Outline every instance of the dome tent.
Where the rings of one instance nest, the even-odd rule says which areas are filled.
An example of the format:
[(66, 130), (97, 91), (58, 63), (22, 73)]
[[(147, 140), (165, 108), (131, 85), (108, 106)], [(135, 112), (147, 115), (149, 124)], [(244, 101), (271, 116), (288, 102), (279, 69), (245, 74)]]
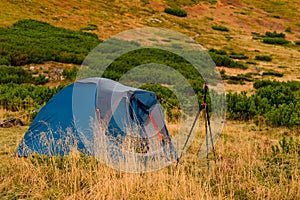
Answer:
[(110, 156), (110, 163), (116, 162), (113, 158), (121, 156), (125, 161), (129, 155), (146, 159), (163, 159), (167, 162), (171, 162), (177, 159), (177, 154), (164, 121), (162, 110), (157, 100), (155, 93), (139, 89), (126, 86), (112, 80), (103, 78), (88, 78), (77, 81), (63, 89), (52, 98), (39, 112), (24, 136), (15, 153), (16, 156), (27, 156), (31, 154), (38, 154), (50, 156), (58, 155), (63, 156), (75, 150), (79, 151), (86, 155), (90, 155), (105, 161)]

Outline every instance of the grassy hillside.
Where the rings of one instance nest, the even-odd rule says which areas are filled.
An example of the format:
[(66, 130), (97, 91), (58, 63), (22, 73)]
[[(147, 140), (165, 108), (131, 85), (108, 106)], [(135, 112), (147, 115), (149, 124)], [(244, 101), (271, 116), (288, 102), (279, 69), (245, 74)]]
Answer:
[[(262, 74), (264, 71), (273, 70), (284, 73), (284, 77), (277, 77), (269, 76), (260, 78), (268, 78), (280, 80), (299, 80), (300, 76), (300, 46), (294, 43), (300, 39), (300, 25), (298, 20), (300, 17), (300, 6), (297, 0), (287, 1), (279, 1), (275, 0), (267, 1), (236, 0), (202, 1), (164, 1), (159, 0), (155, 1), (144, 0), (140, 1), (90, 1), (87, 0), (62, 2), (57, 0), (45, 1), (0, 1), (0, 7), (4, 9), (0, 14), (0, 24), (2, 27), (9, 26), (21, 19), (34, 19), (44, 21), (56, 26), (67, 28), (74, 30), (84, 30), (98, 34), (99, 39), (106, 39), (110, 36), (131, 28), (150, 26), (169, 28), (183, 33), (195, 39), (202, 45), (208, 49), (213, 48), (223, 49), (229, 53), (243, 53), (249, 58), (241, 62), (246, 63), (250, 63), (247, 70), (226, 69), (226, 74), (231, 75), (244, 74), (249, 72)], [(261, 39), (257, 39), (259, 35), (263, 35), (268, 31), (282, 33), (286, 34), (286, 40), (290, 41), (290, 44), (284, 45), (272, 45), (263, 43)], [(177, 17), (163, 12), (166, 7), (179, 7), (187, 12), (187, 17)], [(226, 86), (228, 90), (238, 91), (251, 89), (253, 84), (249, 83), (242, 86), (238, 86), (230, 84)], [(258, 61), (254, 59), (256, 55), (266, 55), (272, 57), (272, 62)], [(213, 26), (225, 26), (230, 31), (226, 32), (212, 29)]]
[[(300, 199), (300, 174), (299, 167), (300, 145), (299, 129), (300, 67), (300, 0), (161, 0), (106, 1), (76, 0), (65, 1), (53, 0), (45, 1), (31, 0), (2, 0), (0, 4), (0, 63), (13, 67), (0, 66), (0, 120), (12, 116), (20, 117), (26, 122), (26, 126), (6, 129), (0, 127), (0, 199), (234, 199)], [(231, 93), (227, 95), (228, 113), (225, 128), (216, 146), (216, 162), (210, 160), (210, 171), (208, 171), (205, 159), (197, 159), (204, 132), (202, 123), (197, 137), (182, 159), (182, 163), (177, 167), (173, 164), (166, 168), (153, 173), (129, 174), (116, 171), (109, 168), (90, 157), (84, 157), (75, 153), (64, 158), (56, 157), (50, 158), (40, 157), (16, 158), (12, 155), (31, 121), (33, 111), (47, 102), (51, 96), (72, 79), (84, 56), (99, 42), (125, 30), (147, 26), (168, 28), (185, 34), (194, 39), (206, 48), (217, 64), (225, 84), (227, 92), (242, 92), (239, 94)], [(111, 67), (115, 76), (126, 67), (152, 60), (142, 59), (148, 52), (138, 51), (133, 59), (131, 55), (123, 56), (127, 63), (117, 60)], [(202, 85), (193, 72), (185, 69), (184, 73), (191, 76), (191, 83), (200, 90)], [(169, 7), (185, 11), (188, 16), (180, 17), (164, 12)], [(184, 67), (187, 63), (170, 55), (169, 60), (175, 61), (174, 66)], [(178, 130), (178, 124), (167, 125), (171, 132)], [(259, 80), (269, 80), (290, 81), (286, 83)], [(158, 50), (156, 58), (163, 55)], [(160, 88), (160, 92), (166, 94), (166, 90)], [(29, 29), (23, 22), (31, 24)], [(175, 95), (170, 95), (168, 99), (173, 99)], [(62, 34), (60, 42), (56, 39)]]

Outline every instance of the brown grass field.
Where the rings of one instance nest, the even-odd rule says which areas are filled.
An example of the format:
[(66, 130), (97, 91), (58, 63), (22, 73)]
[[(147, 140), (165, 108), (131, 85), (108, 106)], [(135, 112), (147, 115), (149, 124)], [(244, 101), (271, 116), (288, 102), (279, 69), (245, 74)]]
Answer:
[[(272, 151), (271, 146), (277, 144), (283, 135), (292, 135), (295, 139), (299, 139), (299, 133), (284, 129), (279, 129), (264, 127), (258, 127), (250, 122), (246, 124), (233, 121), (227, 121), (224, 131), (216, 145), (216, 163), (210, 154), (210, 170), (207, 166), (207, 160), (198, 158), (200, 140), (196, 138), (189, 149), (183, 156), (180, 165), (173, 164), (168, 167), (158, 171), (136, 174), (120, 172), (106, 166), (89, 157), (83, 157), (75, 153), (63, 159), (56, 157), (51, 158), (39, 157), (17, 158), (12, 155), (28, 126), (5, 129), (0, 128), (0, 199), (7, 199), (300, 199), (300, 185), (299, 158), (297, 154), (282, 155), (283, 161), (276, 165), (266, 159), (271, 157)], [(203, 134), (201, 130), (198, 134)]]

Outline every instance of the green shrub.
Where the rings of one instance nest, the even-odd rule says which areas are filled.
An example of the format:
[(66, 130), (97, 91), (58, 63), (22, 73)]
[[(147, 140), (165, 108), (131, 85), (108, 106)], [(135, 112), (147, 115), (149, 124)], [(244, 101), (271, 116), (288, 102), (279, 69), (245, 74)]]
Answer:
[(282, 18), (278, 15), (274, 15), (271, 17), (279, 19)]
[(278, 66), (278, 68), (282, 68), (283, 69), (287, 68), (287, 66)]
[(262, 55), (256, 55), (255, 58), (255, 60), (266, 61), (272, 61), (272, 58), (270, 56)]
[(32, 74), (29, 72), (20, 67), (16, 67), (0, 66), (0, 84), (13, 83), (19, 84), (24, 83), (32, 83)]
[(300, 45), (300, 40), (298, 40), (296, 41), (295, 42), (296, 45)]
[(291, 27), (287, 27), (285, 30), (285, 32), (290, 33), (292, 33)]
[(47, 83), (49, 81), (48, 78), (47, 78), (43, 75), (39, 74), (39, 76), (34, 79), (34, 84), (37, 85), (43, 85)]
[(77, 76), (78, 68), (74, 66), (73, 68), (69, 70), (70, 69), (64, 69), (63, 73), (61, 74), (68, 80), (75, 80), (76, 76)]
[(252, 120), (260, 118), (260, 121), (267, 124), (267, 125), (276, 127), (283, 126), (290, 128), (295, 128), (300, 127), (300, 101), (299, 96), (296, 95), (299, 90), (300, 84), (299, 82), (283, 82), (283, 83), (275, 81), (256, 81), (254, 85), (257, 89), (256, 93), (249, 96), (245, 91), (239, 94), (235, 93), (234, 94), (230, 93), (226, 95), (226, 101), (228, 114), (228, 118), (235, 119), (248, 120)]
[(166, 8), (165, 7), (164, 12), (175, 16), (181, 17), (185, 17), (187, 16), (187, 12), (179, 8)]
[[(299, 169), (299, 165), (300, 145), (299, 140), (294, 140), (292, 136), (288, 139), (285, 135), (277, 144), (271, 146), (271, 150), (272, 154), (268, 156), (262, 158), (263, 165), (258, 167), (257, 170), (253, 170), (260, 178), (262, 182), (266, 182), (271, 185), (275, 185), (279, 183), (288, 184), (292, 182)], [(297, 198), (295, 194), (291, 193), (290, 199), (293, 199)]]
[(249, 64), (256, 65), (257, 63), (253, 61), (247, 61), (246, 64)]
[(230, 79), (226, 82), (229, 84), (231, 84), (238, 85), (236, 84), (243, 85), (246, 83), (242, 80), (233, 80)]
[(41, 107), (42, 106), (52, 98), (57, 92), (61, 90), (64, 86), (52, 87), (50, 88), (46, 86), (36, 86), (25, 84), (18, 84), (10, 83), (8, 84), (0, 84), (0, 107), (3, 109), (12, 111), (33, 110), (34, 110)]
[(231, 64), (227, 67), (232, 68), (236, 68), (245, 69), (243, 70), (248, 69), (248, 68), (249, 67), (240, 62), (231, 62)]
[(0, 63), (8, 65), (18, 66), (33, 63), (42, 63), (48, 61), (54, 61), (78, 64), (81, 64), (86, 55), (100, 43), (99, 42), (97, 35), (90, 33), (80, 31), (76, 31), (55, 27), (47, 23), (34, 20), (29, 19), (16, 22), (13, 26), (5, 28), (0, 28), (0, 50), (1, 54), (0, 59)]
[(85, 27), (80, 29), (82, 31), (86, 30), (87, 31), (92, 30), (90, 31), (94, 30), (98, 30), (98, 26), (94, 24), (89, 24)]
[(255, 82), (253, 86), (255, 89), (260, 89), (258, 88), (269, 86), (267, 85), (275, 86), (279, 86), (280, 84), (281, 83), (277, 81), (263, 80), (259, 80), (255, 81)]
[(226, 55), (223, 55), (217, 54), (213, 52), (209, 52), (210, 55), (213, 61), (215, 62), (216, 66), (224, 66), (230, 68), (234, 68), (247, 69), (248, 67), (242, 63), (233, 61), (231, 58)]
[(224, 50), (219, 50), (212, 48), (208, 50), (210, 51), (208, 52), (210, 52), (221, 55), (227, 55), (226, 51)]
[(290, 154), (295, 153), (300, 155), (300, 142), (297, 140), (295, 141), (292, 136), (291, 138), (290, 136), (289, 141), (287, 140), (286, 136), (282, 136), (284, 137), (278, 142), (280, 144), (273, 145), (271, 146), (272, 150), (272, 156), (275, 156), (281, 154)]
[(225, 74), (226, 73), (221, 71), (220, 74), (221, 72), (221, 77), (224, 79), (228, 80), (227, 83), (230, 84), (239, 84), (244, 85), (245, 83), (245, 81), (250, 82), (254, 81), (253, 80), (253, 79), (250, 73), (244, 74), (239, 74), (236, 76), (229, 76)]
[(262, 75), (268, 75), (280, 77), (283, 77), (284, 74), (279, 72), (273, 71), (267, 71), (262, 73), (264, 74)]
[(247, 59), (250, 58), (242, 53), (240, 53), (232, 52), (229, 57), (235, 59)]
[(300, 90), (300, 82), (296, 81), (280, 82), (276, 81), (264, 80), (259, 80), (255, 81), (254, 85), (253, 85), (255, 89), (258, 89), (263, 87), (270, 86), (274, 87), (282, 85), (283, 86), (287, 87), (293, 91), (297, 91)]
[(229, 30), (227, 27), (223, 26), (212, 26), (212, 29), (220, 31), (228, 32)]
[(272, 32), (267, 31), (265, 34), (266, 37), (271, 38), (285, 38), (285, 34), (283, 33), (277, 33), (276, 31)]
[(10, 65), (11, 63), (10, 58), (9, 58), (5, 56), (0, 55), (0, 65)]
[(277, 37), (273, 38), (274, 37), (270, 37), (268, 38), (264, 38), (263, 41), (264, 43), (269, 44), (276, 44), (281, 45), (288, 44), (291, 43), (287, 40), (283, 38), (278, 37), (277, 39)]

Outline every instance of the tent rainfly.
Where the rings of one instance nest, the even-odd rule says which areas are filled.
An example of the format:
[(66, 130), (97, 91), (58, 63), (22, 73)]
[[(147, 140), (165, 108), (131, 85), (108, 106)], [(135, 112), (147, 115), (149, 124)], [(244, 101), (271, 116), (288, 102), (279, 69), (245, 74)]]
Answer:
[(88, 78), (77, 81), (63, 89), (58, 93), (43, 107), (39, 111), (36, 117), (25, 134), (15, 153), (16, 156), (27, 156), (33, 154), (37, 154), (49, 156), (64, 156), (75, 150), (87, 155), (94, 156), (100, 159), (106, 159), (114, 156), (125, 158), (129, 155), (137, 155), (144, 158), (161, 159), (171, 162), (177, 159), (177, 154), (164, 121), (162, 110), (157, 100), (155, 93), (139, 89), (126, 86), (112, 80), (103, 78)]

